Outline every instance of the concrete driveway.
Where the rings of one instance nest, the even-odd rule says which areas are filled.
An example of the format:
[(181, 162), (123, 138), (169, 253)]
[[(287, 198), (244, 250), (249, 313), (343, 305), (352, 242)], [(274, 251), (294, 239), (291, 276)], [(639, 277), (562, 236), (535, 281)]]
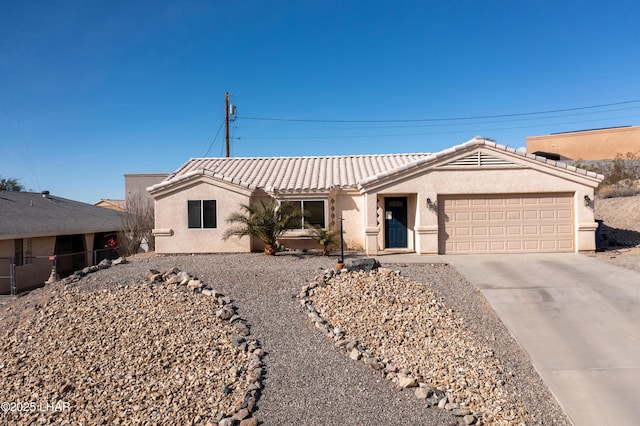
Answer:
[(567, 413), (576, 425), (634, 425), (640, 423), (640, 274), (579, 254), (522, 254), (518, 255), (477, 255), (439, 256), (452, 265), (480, 289), (517, 340), (530, 356), (535, 367)]

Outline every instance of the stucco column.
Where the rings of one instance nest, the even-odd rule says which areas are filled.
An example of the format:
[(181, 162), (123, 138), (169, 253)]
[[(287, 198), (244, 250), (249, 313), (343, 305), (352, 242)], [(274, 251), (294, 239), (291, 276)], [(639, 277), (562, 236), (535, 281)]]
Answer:
[(576, 192), (574, 199), (576, 204), (576, 251), (581, 252), (592, 252), (596, 250), (596, 244), (595, 235), (598, 224), (595, 221), (595, 216), (594, 212), (595, 204), (594, 197), (595, 199), (594, 190), (584, 192)]
[(597, 228), (598, 224), (594, 222), (592, 223), (582, 223), (578, 225), (577, 246), (577, 252), (592, 252), (596, 250), (595, 232)]
[[(438, 254), (438, 208), (436, 202), (437, 199), (436, 194), (432, 194), (431, 197), (419, 192), (417, 199), (418, 222), (416, 227), (417, 243), (416, 252), (420, 254)], [(431, 203), (427, 203), (427, 198), (431, 199)]]
[(437, 224), (435, 225), (418, 226), (416, 230), (418, 237), (418, 247), (417, 252), (420, 254), (438, 254), (438, 228)]
[(377, 255), (378, 251), (378, 241), (379, 227), (377, 221), (377, 193), (367, 193), (364, 195), (365, 199), (365, 215), (364, 213), (365, 222), (364, 226), (365, 232), (365, 251), (367, 255)]

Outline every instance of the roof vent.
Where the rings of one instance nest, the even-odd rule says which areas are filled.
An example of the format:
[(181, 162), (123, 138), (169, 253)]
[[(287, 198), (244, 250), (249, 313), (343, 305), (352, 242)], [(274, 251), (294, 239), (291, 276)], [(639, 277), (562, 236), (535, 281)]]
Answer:
[(43, 192), (42, 190), (42, 196), (43, 198), (47, 198), (49, 196), (50, 192), (48, 190), (44, 190)]

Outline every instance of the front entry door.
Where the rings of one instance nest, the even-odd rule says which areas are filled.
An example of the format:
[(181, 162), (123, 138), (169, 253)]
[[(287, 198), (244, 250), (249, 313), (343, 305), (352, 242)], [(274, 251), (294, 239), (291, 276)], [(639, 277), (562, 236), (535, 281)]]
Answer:
[(407, 248), (407, 197), (392, 197), (390, 198), (385, 198), (385, 248)]

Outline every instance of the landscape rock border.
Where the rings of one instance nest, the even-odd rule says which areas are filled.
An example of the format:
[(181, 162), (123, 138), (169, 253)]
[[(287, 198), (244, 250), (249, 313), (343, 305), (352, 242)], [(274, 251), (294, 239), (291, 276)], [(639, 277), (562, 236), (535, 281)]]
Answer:
[[(231, 426), (258, 426), (258, 419), (253, 416), (263, 387), (262, 380), (265, 374), (265, 368), (263, 360), (265, 353), (259, 341), (251, 335), (250, 326), (246, 321), (237, 314), (237, 308), (229, 297), (215, 290), (210, 286), (205, 284), (195, 276), (185, 271), (181, 271), (177, 266), (164, 272), (151, 269), (147, 275), (148, 281), (153, 284), (175, 285), (176, 287), (185, 286), (190, 292), (213, 298), (219, 308), (215, 313), (216, 317), (229, 323), (235, 332), (230, 336), (232, 346), (238, 350), (247, 353), (250, 359), (248, 368), (247, 377), (250, 383), (243, 399), (243, 403), (231, 414), (208, 423), (206, 425)], [(112, 261), (106, 258), (97, 265), (84, 268), (59, 281), (66, 287), (71, 286), (87, 275), (113, 266), (127, 263), (127, 259), (122, 257)]]
[(386, 276), (400, 275), (399, 271), (383, 268), (377, 261), (373, 260), (374, 267), (370, 269), (360, 268), (356, 265), (346, 269), (327, 269), (302, 288), (298, 298), (307, 315), (317, 328), (326, 336), (334, 341), (334, 346), (345, 351), (352, 360), (362, 362), (381, 374), (388, 380), (396, 384), (402, 389), (415, 389), (415, 394), (418, 399), (426, 400), (428, 404), (448, 411), (460, 418), (465, 425), (484, 425), (483, 413), (472, 411), (455, 403), (455, 395), (447, 393), (440, 389), (430, 387), (429, 384), (421, 382), (407, 369), (400, 369), (391, 362), (385, 359), (380, 359), (375, 356), (356, 339), (350, 339), (342, 330), (333, 326), (320, 316), (311, 302), (310, 297), (316, 287), (325, 287), (329, 285), (331, 279), (336, 275), (360, 270), (369, 271), (377, 268), (377, 272)]

